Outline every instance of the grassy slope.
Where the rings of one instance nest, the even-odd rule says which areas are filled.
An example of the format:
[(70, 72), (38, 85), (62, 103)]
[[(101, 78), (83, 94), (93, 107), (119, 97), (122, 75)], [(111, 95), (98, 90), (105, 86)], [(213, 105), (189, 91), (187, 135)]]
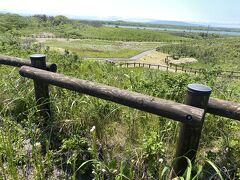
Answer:
[(176, 36), (168, 32), (151, 30), (135, 29), (112, 28), (110, 27), (94, 27), (86, 25), (82, 25), (80, 24), (75, 27), (69, 26), (59, 26), (54, 28), (48, 27), (43, 28), (43, 27), (39, 28), (33, 27), (31, 29), (27, 28), (22, 30), (22, 34), (29, 35), (34, 33), (47, 32), (52, 32), (56, 34), (57, 36), (61, 36), (78, 38), (97, 39), (110, 40), (131, 41), (181, 41), (188, 40), (188, 38), (187, 38)]
[[(51, 87), (52, 107), (54, 114), (54, 118), (47, 128), (41, 126), (41, 120), (35, 115), (34, 98), (32, 89), (33, 85), (31, 81), (19, 77), (17, 70), (13, 71), (11, 67), (1, 66), (0, 73), (3, 75), (1, 79), (1, 100), (0, 104), (3, 123), (0, 130), (2, 135), (0, 136), (1, 144), (0, 153), (7, 153), (8, 157), (4, 157), (4, 173), (10, 175), (19, 174), (18, 170), (26, 170), (25, 163), (29, 165), (30, 171), (34, 176), (45, 177), (55, 176), (51, 169), (54, 168), (64, 176), (63, 167), (59, 165), (59, 157), (62, 157), (62, 163), (70, 162), (73, 163), (74, 157), (77, 157), (77, 167), (88, 158), (92, 158), (92, 151), (88, 149), (94, 142), (89, 131), (93, 125), (96, 126), (98, 143), (103, 149), (104, 164), (108, 166), (116, 160), (118, 165), (115, 169), (119, 172), (120, 160), (124, 163), (131, 161), (133, 166), (139, 168), (133, 172), (140, 175), (139, 179), (144, 171), (144, 168), (148, 167), (148, 177), (152, 176), (156, 177), (155, 170), (164, 167), (150, 162), (156, 162), (156, 158), (162, 158), (165, 166), (169, 163), (174, 154), (174, 146), (176, 142), (177, 130), (177, 123), (172, 121), (111, 103), (98, 99), (68, 91), (59, 88)], [(239, 82), (224, 82), (220, 79), (206, 75), (202, 76), (191, 76), (187, 75), (166, 73), (155, 70), (118, 68), (104, 63), (89, 61), (74, 61), (71, 56), (63, 56), (52, 53), (48, 53), (48, 59), (58, 64), (59, 72), (76, 77), (94, 81), (130, 90), (177, 101), (183, 102), (186, 85), (192, 82), (197, 82), (207, 84), (214, 89), (213, 96), (231, 100), (240, 101), (240, 90), (238, 87)], [(229, 163), (228, 168), (230, 169), (239, 163), (237, 154), (240, 150), (239, 143), (239, 138), (235, 135), (239, 130), (238, 124), (223, 118), (211, 116), (207, 116), (201, 144), (201, 152), (198, 159), (209, 158), (220, 167)], [(41, 156), (40, 152), (39, 142), (45, 145), (47, 139), (51, 145), (47, 151), (49, 156)], [(32, 139), (32, 146), (36, 148), (32, 156), (27, 156), (26, 142), (29, 138)], [(11, 53), (16, 56), (27, 56), (26, 51), (16, 50)], [(132, 164), (126, 164), (128, 170)], [(216, 128), (216, 132), (211, 130)], [(142, 165), (137, 163), (142, 161)], [(74, 166), (69, 164), (69, 168)], [(225, 151), (226, 147), (230, 150)], [(48, 169), (47, 174), (44, 170)], [(67, 158), (64, 154), (68, 154)], [(129, 175), (126, 170), (127, 177)], [(3, 166), (0, 161), (0, 166)]]
[[(86, 165), (77, 172), (91, 174), (93, 168), (96, 175), (120, 178), (122, 173), (133, 180), (133, 173), (136, 180), (144, 176), (150, 178), (161, 178), (157, 171), (162, 172), (163, 168), (171, 165), (179, 125), (173, 121), (95, 98), (54, 87), (50, 87), (52, 109), (54, 116), (46, 127), (42, 127), (43, 121), (37, 114), (34, 97), (32, 81), (19, 77), (18, 69), (4, 66), (0, 66), (0, 123), (0, 176), (6, 179), (29, 178), (38, 177), (42, 179), (63, 179), (70, 176), (75, 177), (74, 171), (84, 162), (97, 156), (98, 166)], [(138, 68), (134, 69), (120, 68), (99, 62), (75, 60), (72, 55), (62, 55), (52, 52), (48, 52), (35, 47), (26, 48), (14, 41), (12, 45), (0, 43), (0, 53), (21, 57), (26, 57), (34, 53), (46, 53), (50, 61), (58, 64), (58, 71), (64, 74), (146, 94), (176, 101), (183, 102), (187, 84), (195, 82), (206, 84), (214, 89), (212, 96), (233, 101), (240, 102), (240, 84), (239, 80), (220, 79), (211, 74), (205, 74), (198, 76), (179, 74), (166, 73), (158, 71)], [(200, 146), (200, 152), (198, 156), (198, 164), (204, 164), (203, 159), (210, 158), (220, 169), (226, 180), (229, 174), (233, 177), (239, 169), (240, 165), (239, 155), (240, 151), (239, 132), (239, 123), (224, 118), (208, 115), (206, 119)], [(107, 38), (129, 40), (153, 40), (144, 33), (149, 31), (126, 31), (100, 28), (87, 27), (83, 37)], [(114, 53), (118, 47), (118, 42), (113, 42), (109, 44), (104, 41), (88, 40), (83, 40), (87, 49), (92, 42), (97, 45), (99, 50), (102, 46), (108, 47), (116, 43), (113, 47)], [(232, 41), (225, 40), (218, 44), (219, 51), (212, 46), (206, 46), (216, 53), (220, 53), (227, 43), (226, 52), (230, 51), (237, 42), (232, 45)], [(152, 35), (162, 41), (166, 37), (172, 40), (180, 40), (175, 36), (171, 37), (165, 34), (159, 36), (161, 32)], [(204, 166), (205, 175), (215, 174), (212, 168)], [(91, 126), (96, 126), (96, 136), (90, 132)], [(75, 29), (67, 27), (62, 29), (69, 33)], [(72, 43), (76, 47), (81, 49), (82, 45)], [(130, 49), (136, 50), (134, 42)], [(98, 153), (93, 149), (97, 143)], [(32, 33), (34, 29), (28, 29), (28, 33)], [(200, 48), (194, 47), (197, 53)], [(53, 31), (59, 33), (58, 28)], [(233, 57), (230, 53), (226, 57)], [(201, 49), (205, 47), (203, 42)], [(44, 30), (38, 27), (39, 31)], [(77, 29), (77, 33), (82, 33)], [(102, 169), (107, 169), (106, 173)]]
[(38, 33), (43, 32), (51, 32), (59, 36), (59, 35), (70, 38), (97, 39), (129, 41), (176, 41), (187, 40), (187, 38), (182, 37), (174, 35), (168, 32), (160, 31), (149, 30), (137, 29), (130, 29), (114, 28), (101, 26), (95, 26), (84, 24), (80, 21), (76, 20), (71, 20), (65, 17), (50, 17), (42, 15), (35, 16), (31, 17), (25, 17), (17, 15), (9, 14), (0, 14), (0, 20), (1, 24), (0, 28), (0, 32), (13, 32), (19, 35), (29, 35)]
[(95, 40), (86, 39), (82, 40), (75, 40), (71, 41), (57, 40), (48, 40), (44, 43), (48, 46), (55, 48), (61, 48), (69, 50), (77, 54), (81, 57), (117, 57), (124, 58), (131, 57), (140, 53), (146, 50), (153, 49), (157, 47), (162, 45), (164, 43), (150, 42), (129, 42), (115, 41), (99, 40)]
[(240, 67), (240, 49), (239, 51), (240, 43), (240, 38), (238, 37), (224, 37), (226, 38), (213, 39), (199, 40), (191, 41), (183, 43), (168, 45), (164, 47), (162, 47), (160, 51), (169, 52), (171, 53), (169, 54), (181, 54), (193, 57), (199, 60), (200, 61), (196, 64), (191, 64), (191, 66), (201, 68), (211, 69), (215, 68), (219, 68), (228, 70), (232, 70), (239, 71)]

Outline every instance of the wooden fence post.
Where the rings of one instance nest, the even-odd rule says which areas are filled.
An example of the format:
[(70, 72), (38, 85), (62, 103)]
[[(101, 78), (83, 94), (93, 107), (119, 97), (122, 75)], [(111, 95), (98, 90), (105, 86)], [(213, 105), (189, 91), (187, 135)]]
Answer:
[[(175, 158), (176, 156), (175, 162), (173, 165), (173, 169), (171, 173), (171, 177), (173, 178), (174, 177), (183, 175), (183, 174), (186, 169), (188, 165), (186, 157), (190, 159), (192, 163), (194, 162), (198, 148), (202, 129), (204, 121), (204, 115), (201, 124), (197, 126), (193, 126), (181, 123), (180, 126), (180, 130), (178, 140)], [(210, 87), (200, 84), (189, 84), (188, 86), (186, 100), (186, 104), (206, 110), (208, 103), (209, 98), (212, 90)], [(191, 120), (191, 117), (185, 117), (188, 118)]]
[[(38, 108), (40, 112), (40, 114), (44, 119), (45, 122), (44, 123), (51, 117), (50, 107), (49, 98), (49, 93), (48, 84), (45, 83), (41, 81), (36, 81), (38, 80), (34, 81), (35, 96)], [(46, 56), (42, 54), (35, 54), (30, 56), (31, 63), (32, 67), (34, 67), (40, 69), (46, 70)]]

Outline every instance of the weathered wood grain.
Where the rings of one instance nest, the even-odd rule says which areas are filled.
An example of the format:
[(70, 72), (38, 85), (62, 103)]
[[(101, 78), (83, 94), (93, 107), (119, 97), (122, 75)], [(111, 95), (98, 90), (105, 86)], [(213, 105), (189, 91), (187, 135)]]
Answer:
[[(173, 178), (177, 176), (182, 176), (188, 166), (188, 163), (186, 157), (191, 160), (192, 164), (194, 163), (198, 149), (200, 139), (203, 125), (204, 121), (204, 117), (203, 116), (202, 123), (202, 124), (198, 126), (193, 126), (185, 123), (181, 123), (180, 126), (180, 130), (177, 144), (176, 153), (175, 158), (176, 156), (176, 161), (173, 166), (173, 169), (171, 173), (171, 177)], [(207, 106), (212, 89), (207, 86), (200, 84), (189, 84), (188, 87), (186, 99), (186, 104), (204, 109), (204, 111), (207, 107)]]
[(217, 115), (230, 118), (232, 119), (239, 120), (240, 122), (240, 103), (232, 102), (218, 99), (214, 98), (210, 98), (209, 101), (207, 108), (207, 112), (211, 114)]
[[(0, 64), (2, 64), (16, 67), (27, 66), (31, 66), (31, 63), (29, 59), (24, 59), (15, 57), (7, 56), (0, 55)], [(46, 67), (48, 71), (55, 72), (57, 71), (57, 65), (55, 64), (47, 63), (47, 66)]]
[(127, 90), (123, 90), (113, 87), (89, 81), (79, 79), (72, 77), (66, 76), (61, 74), (49, 72), (31, 67), (23, 66), (20, 70), (20, 74), (24, 77), (40, 81), (57, 86), (89, 95), (114, 102), (131, 107), (147, 112), (151, 113), (185, 123), (190, 124), (193, 126), (198, 126), (201, 122), (204, 112), (202, 109), (162, 99), (144, 95), (135, 92), (131, 92)]

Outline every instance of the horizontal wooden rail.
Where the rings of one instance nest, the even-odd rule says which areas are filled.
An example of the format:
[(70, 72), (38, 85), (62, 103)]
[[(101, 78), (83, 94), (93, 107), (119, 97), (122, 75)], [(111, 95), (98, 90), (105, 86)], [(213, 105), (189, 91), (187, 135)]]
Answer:
[(67, 76), (60, 74), (46, 71), (31, 67), (23, 66), (20, 70), (20, 75), (28, 78), (57, 86), (89, 95), (114, 102), (134, 108), (168, 118), (195, 126), (201, 125), (203, 116), (205, 111), (202, 109), (179, 103), (149, 96), (143, 95), (139, 93), (123, 90), (113, 87), (89, 81), (79, 79), (72, 77)]
[[(2, 64), (16, 67), (27, 66), (32, 66), (31, 63), (31, 61), (27, 59), (25, 59), (14, 57), (0, 55), (0, 64)], [(57, 65), (55, 64), (47, 63), (47, 65), (46, 66), (48, 71), (55, 72), (57, 71)]]
[[(211, 114), (218, 115), (229, 118), (237, 120), (240, 120), (240, 104), (238, 103), (231, 102), (217, 99), (213, 98), (210, 98), (209, 101), (209, 105), (208, 103), (207, 109), (206, 111)], [(190, 68), (194, 73), (195, 71), (199, 72), (200, 70), (201, 69)], [(168, 67), (168, 66), (157, 65), (151, 64), (151, 66)], [(133, 63), (122, 63), (122, 65), (131, 64)], [(150, 64), (142, 63), (137, 63), (140, 64), (148, 65)], [(177, 66), (182, 68), (184, 66)], [(188, 68), (189, 67), (186, 67), (187, 70)], [(178, 69), (181, 70), (183, 69)], [(185, 67), (183, 68), (185, 69)]]
[[(178, 142), (175, 155), (176, 161), (171, 172), (171, 178), (181, 175), (184, 173), (188, 163), (185, 157), (189, 158), (193, 164), (197, 153), (203, 125), (205, 112), (237, 120), (240, 120), (240, 104), (238, 103), (211, 98), (209, 99), (212, 89), (207, 86), (199, 84), (189, 84), (188, 87), (186, 99), (186, 104), (182, 104), (167, 100), (141, 94), (93, 82), (75, 78), (56, 73), (57, 68), (56, 64), (46, 64), (46, 56), (41, 54), (35, 54), (30, 57), (31, 61), (26, 60), (24, 59), (0, 55), (0, 64), (21, 67), (19, 72), (21, 76), (29, 78), (34, 80), (35, 95), (40, 114), (44, 119), (43, 126), (48, 125), (48, 121), (51, 120), (52, 114), (50, 110), (49, 95), (48, 85), (50, 84), (67, 89), (110, 101), (147, 112), (181, 122)], [(159, 68), (164, 67), (168, 71), (170, 66), (172, 66), (172, 70), (179, 70), (183, 72), (195, 72), (202, 73), (204, 70), (175, 65), (165, 66), (143, 63), (129, 63), (117, 64), (122, 66), (123, 65), (137, 67), (141, 66), (150, 68), (155, 67)], [(229, 77), (233, 75), (234, 71), (230, 71)], [(108, 61), (114, 64), (118, 63)]]
[[(138, 65), (140, 65), (136, 67), (148, 67), (146, 68), (157, 67), (159, 70), (160, 66), (162, 68), (166, 68), (167, 72), (170, 69), (175, 71), (176, 72), (180, 71), (181, 72), (197, 74), (198, 73), (203, 73), (204, 71), (204, 69), (200, 69), (188, 67), (186, 67), (179, 65), (172, 64), (172, 63), (166, 66), (162, 65), (153, 64), (145, 63), (139, 63), (133, 62), (135, 63), (130, 62), (127, 62), (123, 63), (119, 63), (120, 68), (121, 66), (133, 67), (129, 65), (134, 65), (135, 68), (137, 64)], [(240, 78), (240, 72), (228, 71), (221, 71), (218, 76), (223, 77)], [(118, 63), (112, 63), (115, 65)]]
[(240, 120), (240, 105), (239, 103), (231, 102), (223, 100), (212, 98), (210, 98), (208, 104), (207, 108), (207, 112), (212, 114), (219, 115), (225, 117), (232, 118), (230, 119)]

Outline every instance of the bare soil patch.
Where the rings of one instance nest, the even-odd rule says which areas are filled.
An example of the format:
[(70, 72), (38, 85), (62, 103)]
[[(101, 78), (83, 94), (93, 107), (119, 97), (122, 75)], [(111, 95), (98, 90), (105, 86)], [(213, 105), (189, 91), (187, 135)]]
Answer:
[(169, 61), (169, 63), (178, 65), (183, 64), (187, 64), (194, 63), (198, 62), (197, 59), (193, 58), (181, 58), (177, 60), (173, 60), (173, 59)]
[(165, 59), (168, 55), (168, 54), (156, 51), (152, 51), (152, 52), (139, 59), (139, 61), (137, 62), (144, 63), (155, 64), (162, 65), (166, 65), (165, 60)]
[[(166, 64), (165, 60), (169, 54), (164, 53), (156, 51), (148, 51), (148, 54), (144, 55), (143, 57), (139, 58), (139, 61), (137, 62), (144, 63), (154, 64), (161, 65), (167, 65), (167, 62)], [(182, 58), (175, 60), (172, 58), (171, 57), (168, 61), (168, 63), (174, 64), (178, 65), (183, 64), (196, 63), (197, 61), (197, 59), (193, 58)]]

